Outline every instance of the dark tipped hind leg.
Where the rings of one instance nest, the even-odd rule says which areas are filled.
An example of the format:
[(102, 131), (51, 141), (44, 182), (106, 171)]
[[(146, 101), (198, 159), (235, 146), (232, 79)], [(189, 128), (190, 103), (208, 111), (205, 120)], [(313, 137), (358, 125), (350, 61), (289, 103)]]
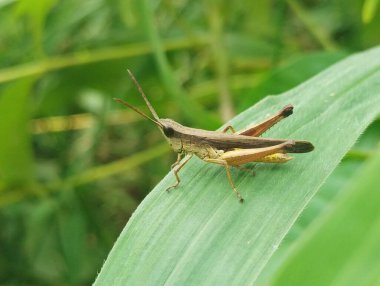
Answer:
[(289, 116), (293, 113), (293, 106), (291, 105), (286, 105), (285, 107), (281, 109), (278, 113), (271, 117), (256, 125), (243, 130), (241, 130), (237, 132), (239, 135), (243, 135), (255, 137), (258, 137), (277, 123), (281, 121), (283, 119)]

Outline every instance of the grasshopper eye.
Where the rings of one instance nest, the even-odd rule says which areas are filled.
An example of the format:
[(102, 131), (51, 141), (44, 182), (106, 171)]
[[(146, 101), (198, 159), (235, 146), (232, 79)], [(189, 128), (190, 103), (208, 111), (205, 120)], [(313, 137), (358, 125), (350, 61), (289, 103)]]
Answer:
[(170, 127), (165, 126), (163, 127), (163, 131), (165, 135), (165, 136), (170, 137), (172, 137), (174, 134), (174, 130), (173, 128), (169, 126)]

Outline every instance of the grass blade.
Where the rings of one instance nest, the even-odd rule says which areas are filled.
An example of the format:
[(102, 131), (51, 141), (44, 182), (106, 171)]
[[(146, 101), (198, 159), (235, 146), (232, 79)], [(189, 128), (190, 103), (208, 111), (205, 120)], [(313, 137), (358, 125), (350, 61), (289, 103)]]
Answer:
[(163, 190), (174, 182), (173, 174), (168, 174), (147, 197), (136, 211), (117, 241), (94, 285), (149, 285), (245, 285), (253, 283), (290, 228), (312, 197), (365, 129), (380, 111), (380, 47), (347, 58), (291, 91), (275, 97), (268, 97), (232, 120), (232, 124), (237, 130), (260, 120), (277, 111), (286, 104), (291, 103), (295, 106), (295, 114), (267, 132), (266, 137), (301, 139), (312, 141), (316, 148), (313, 153), (296, 155), (294, 160), (284, 165), (259, 164), (256, 168), (257, 176), (253, 178), (244, 172), (232, 172), (236, 185), (247, 201), (240, 205), (230, 188), (223, 168), (216, 165), (205, 164), (196, 158), (190, 161), (181, 174), (182, 181), (180, 187), (168, 194)]
[(16, 187), (26, 186), (33, 181), (33, 169), (34, 161), (28, 123), (30, 112), (29, 108), (30, 90), (34, 81), (33, 77), (19, 81), (13, 82), (9, 84), (1, 89), (0, 104), (1, 123), (0, 130), (0, 179), (8, 186), (18, 186)]
[(379, 270), (380, 262), (378, 258), (380, 254), (379, 242), (380, 238), (380, 214), (378, 210), (380, 199), (380, 193), (378, 189), (379, 182), (378, 175), (380, 167), (380, 147), (378, 153), (366, 165), (359, 175), (354, 178), (336, 203), (333, 209), (316, 223), (303, 237), (293, 250), (287, 262), (270, 285), (376, 285), (380, 278)]

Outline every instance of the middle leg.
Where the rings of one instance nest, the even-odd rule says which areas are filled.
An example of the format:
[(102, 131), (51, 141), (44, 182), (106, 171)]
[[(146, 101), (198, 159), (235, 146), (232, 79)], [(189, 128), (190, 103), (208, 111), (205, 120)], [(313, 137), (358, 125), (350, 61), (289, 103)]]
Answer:
[(229, 125), (225, 127), (222, 131), (222, 133), (226, 133), (229, 129), (232, 133), (235, 133), (236, 132), (232, 125)]
[(228, 180), (231, 186), (233, 191), (236, 195), (239, 200), (239, 202), (243, 203), (244, 201), (243, 197), (241, 195), (237, 190), (232, 179), (232, 178), (229, 166), (227, 162), (225, 160), (219, 159), (204, 158), (203, 160), (207, 162), (219, 164), (224, 166), (225, 168)]
[(231, 167), (235, 168), (248, 173), (253, 176), (255, 176), (256, 175), (254, 170), (249, 168), (238, 165), (231, 165)]

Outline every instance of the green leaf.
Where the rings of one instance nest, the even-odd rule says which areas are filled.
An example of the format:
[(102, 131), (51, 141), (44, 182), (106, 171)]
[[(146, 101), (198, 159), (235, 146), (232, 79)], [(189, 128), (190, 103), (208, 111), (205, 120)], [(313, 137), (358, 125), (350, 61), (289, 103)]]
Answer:
[(331, 211), (318, 221), (303, 236), (291, 253), (289, 258), (270, 285), (371, 285), (377, 285), (380, 280), (380, 262), (378, 258), (380, 254), (379, 242), (380, 238), (380, 214), (378, 210), (380, 201), (379, 182), (378, 176), (380, 167), (380, 147), (378, 152), (354, 178), (335, 203)]
[(278, 250), (274, 254), (261, 272), (257, 280), (255, 281), (255, 285), (268, 285), (269, 282), (288, 257), (290, 249), (298, 242), (300, 237), (307, 231), (310, 224), (314, 223), (317, 218), (329, 208), (338, 193), (342, 191), (341, 187), (343, 183), (338, 181), (344, 180), (344, 183), (347, 183), (347, 178), (351, 176), (361, 165), (360, 163), (346, 160), (338, 165), (338, 166), (330, 176), (322, 187), (309, 203), (307, 207), (289, 231), (283, 240)]
[(37, 52), (43, 54), (43, 50), (42, 46), (44, 25), (47, 16), (49, 12), (53, 7), (58, 0), (42, 0), (38, 1), (20, 0), (15, 7), (15, 13), (19, 15), (24, 15), (28, 17), (28, 26), (31, 30), (33, 35), (34, 44)]
[(31, 182), (33, 177), (33, 171), (34, 163), (31, 139), (29, 129), (29, 124), (30, 112), (29, 108), (30, 104), (29, 100), (31, 87), (35, 80), (33, 77), (28, 79), (12, 82), (2, 89), (0, 100), (1, 125), (0, 130), (0, 178), (7, 184), (20, 186)]
[[(268, 285), (268, 282), (274, 277), (274, 273), (280, 268), (289, 255), (289, 251), (291, 251), (298, 242), (300, 237), (307, 231), (309, 231), (309, 226), (317, 220), (324, 213), (329, 209), (334, 202), (338, 194), (340, 194), (350, 182), (348, 178), (350, 178), (358, 172), (365, 165), (364, 154), (370, 155), (380, 140), (379, 128), (380, 130), (380, 121), (374, 121), (356, 143), (353, 148), (345, 158), (328, 178), (315, 196), (311, 200), (306, 208), (287, 234), (279, 248), (271, 258), (257, 279), (254, 285)], [(360, 150), (371, 150), (370, 153), (358, 153)], [(361, 154), (360, 157), (355, 154)]]
[(365, 0), (363, 5), (362, 12), (362, 19), (363, 23), (367, 24), (371, 22), (375, 16), (379, 2), (379, 0)]
[(295, 155), (295, 159), (285, 165), (273, 164), (258, 164), (255, 168), (257, 175), (253, 177), (245, 172), (234, 171), (232, 175), (238, 189), (246, 199), (245, 204), (239, 204), (228, 183), (223, 167), (202, 162), (193, 158), (180, 174), (182, 180), (180, 186), (169, 194), (163, 191), (175, 181), (172, 173), (168, 174), (147, 197), (134, 214), (114, 246), (96, 281), (95, 285), (136, 285), (143, 281), (145, 285), (240, 285), (253, 284), (256, 279), (306, 205), (338, 164), (363, 131), (380, 112), (380, 47), (352, 56), (337, 64), (296, 88), (277, 97), (268, 97), (232, 120), (232, 125), (237, 129), (262, 120), (290, 102), (295, 106), (295, 113), (289, 118), (274, 127), (266, 133), (264, 137), (271, 137), (309, 140), (317, 147), (312, 153)]

